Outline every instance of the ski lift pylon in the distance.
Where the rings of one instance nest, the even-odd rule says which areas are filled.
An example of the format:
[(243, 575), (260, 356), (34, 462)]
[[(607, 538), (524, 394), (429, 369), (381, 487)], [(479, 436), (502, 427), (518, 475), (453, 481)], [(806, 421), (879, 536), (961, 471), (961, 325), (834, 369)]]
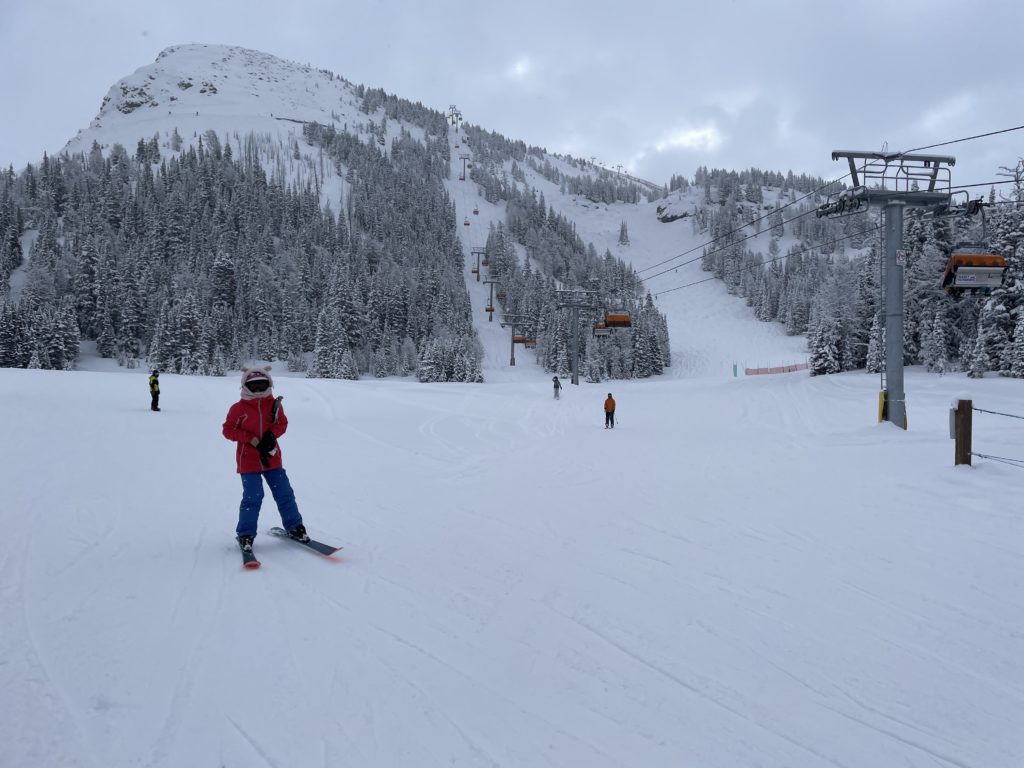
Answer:
[(631, 328), (631, 314), (625, 309), (606, 311), (604, 322), (607, 328)]
[(987, 295), (1003, 284), (1007, 270), (1006, 260), (1003, 256), (992, 253), (990, 249), (980, 245), (960, 245), (953, 250), (943, 275), (942, 288), (951, 295), (978, 294)]

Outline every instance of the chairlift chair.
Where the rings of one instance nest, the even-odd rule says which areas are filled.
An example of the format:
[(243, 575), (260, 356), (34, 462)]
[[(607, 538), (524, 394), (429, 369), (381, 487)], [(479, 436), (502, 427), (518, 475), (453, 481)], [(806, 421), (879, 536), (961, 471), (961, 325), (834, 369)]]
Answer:
[(987, 246), (986, 225), (983, 200), (968, 200), (965, 208), (968, 215), (981, 214), (981, 239), (977, 242), (957, 245), (953, 250), (944, 272), (941, 285), (947, 293), (954, 296), (975, 294), (988, 295), (995, 289), (1003, 285), (1007, 269), (1006, 258), (995, 253)]
[(599, 321), (593, 324), (593, 337), (604, 337), (610, 335), (611, 332), (604, 321)]
[(631, 328), (631, 315), (626, 309), (618, 309), (606, 312), (604, 322), (607, 328)]
[(470, 226), (470, 221), (468, 217), (464, 219), (464, 226)]
[(950, 295), (978, 294), (987, 295), (1003, 284), (1007, 270), (1006, 260), (1003, 256), (991, 253), (991, 250), (979, 245), (961, 245), (954, 249), (945, 269), (942, 280), (942, 287)]
[(525, 337), (519, 334), (513, 335), (512, 340), (514, 344), (520, 344), (525, 343)]
[(474, 207), (473, 212), (474, 215), (479, 215), (479, 211), (478, 207)]
[(506, 299), (507, 295), (506, 291), (502, 290), (496, 292), (495, 296), (499, 301), (503, 301)]
[(525, 348), (535, 348), (537, 343), (535, 338), (529, 337), (523, 339), (523, 343)]

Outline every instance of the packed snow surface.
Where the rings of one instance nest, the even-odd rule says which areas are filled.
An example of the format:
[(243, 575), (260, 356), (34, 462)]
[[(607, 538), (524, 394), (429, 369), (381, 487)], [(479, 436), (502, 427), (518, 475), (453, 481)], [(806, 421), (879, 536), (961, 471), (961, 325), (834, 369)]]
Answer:
[[(291, 425), (280, 445), (313, 537), (345, 547), (331, 560), (263, 534), (255, 540), (263, 569), (245, 572), (232, 536), (241, 488), (220, 425), (237, 392), (237, 378), (163, 377), (162, 413), (150, 413), (144, 373), (0, 370), (5, 415), (0, 564), (0, 765), (7, 766), (869, 766), (1011, 766), (1024, 758), (1024, 592), (1020, 470), (990, 461), (954, 469), (946, 417), (952, 397), (970, 394), (978, 407), (1019, 412), (1020, 381), (908, 374), (909, 432), (874, 423), (875, 376), (706, 378), (569, 386), (555, 402), (549, 377), (523, 361), (520, 380), (480, 385), (423, 385), (407, 381), (277, 379)], [(1021, 458), (1024, 421), (975, 413), (975, 451)], [(609, 390), (618, 398), (618, 427), (604, 431), (601, 403)], [(260, 531), (280, 522), (268, 493)]]

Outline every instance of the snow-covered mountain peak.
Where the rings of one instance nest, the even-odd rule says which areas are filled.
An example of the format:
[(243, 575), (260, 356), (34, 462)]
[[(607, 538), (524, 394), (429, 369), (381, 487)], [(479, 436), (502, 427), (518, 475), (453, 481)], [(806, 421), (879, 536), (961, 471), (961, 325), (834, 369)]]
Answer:
[(359, 100), (350, 83), (328, 71), (292, 62), (256, 50), (224, 45), (192, 44), (168, 47), (160, 53), (155, 61), (116, 82), (104, 97), (100, 110), (89, 126), (65, 145), (64, 152), (87, 151), (94, 140), (104, 147), (118, 142), (131, 149), (139, 139), (176, 129), (184, 137), (209, 130), (277, 132), (283, 122), (292, 124), (314, 120), (322, 122), (355, 118)]

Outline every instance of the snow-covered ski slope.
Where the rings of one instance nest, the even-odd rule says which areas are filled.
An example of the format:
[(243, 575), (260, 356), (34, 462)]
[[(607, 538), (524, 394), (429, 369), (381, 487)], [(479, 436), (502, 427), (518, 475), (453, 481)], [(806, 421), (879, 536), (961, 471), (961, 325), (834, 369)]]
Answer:
[[(731, 376), (734, 363), (738, 369), (806, 360), (806, 338), (786, 336), (781, 324), (756, 323), (744, 300), (728, 294), (721, 280), (712, 280), (662, 294), (657, 299), (658, 308), (668, 317), (674, 364), (665, 374), (674, 377)], [(708, 279), (712, 275), (700, 269), (701, 248), (710, 241), (707, 233), (695, 233), (689, 217), (670, 222), (658, 221), (656, 207), (665, 200), (635, 204), (599, 204), (580, 196), (562, 195), (558, 187), (527, 166), (523, 166), (528, 184), (544, 193), (547, 204), (577, 224), (577, 232), (601, 254), (608, 250), (637, 269), (653, 294)], [(683, 211), (692, 211), (704, 191), (691, 189), (690, 193), (674, 193), (672, 198)], [(767, 253), (768, 232), (748, 242), (747, 247)], [(551, 156), (546, 159), (564, 173), (579, 175), (580, 171)], [(627, 246), (618, 243), (621, 222), (626, 221), (630, 242)], [(785, 237), (779, 244), (784, 250), (793, 240)], [(646, 277), (672, 269), (668, 272), (649, 281)], [(773, 200), (773, 192), (767, 192), (767, 200)]]
[[(163, 377), (162, 413), (150, 413), (143, 373), (0, 370), (0, 398), (7, 404), (0, 478), (0, 615), (0, 765), (21, 767), (338, 766), (807, 766), (1014, 766), (1024, 760), (1024, 527), (1019, 509), (1024, 478), (1016, 468), (987, 461), (954, 470), (946, 416), (951, 398), (964, 392), (992, 411), (1020, 412), (1019, 381), (908, 374), (909, 433), (873, 423), (875, 376), (695, 378), (569, 387), (555, 403), (546, 375), (524, 366), (520, 380), (480, 385), (424, 385), (399, 380), (350, 382), (277, 377), (291, 425), (280, 446), (311, 534), (346, 549), (332, 562), (262, 534), (255, 542), (263, 569), (245, 572), (232, 538), (240, 487), (220, 424), (237, 391), (236, 378)], [(975, 451), (1022, 458), (1024, 422), (976, 413)], [(609, 388), (619, 401), (619, 427), (602, 430), (601, 401)], [(268, 495), (260, 530), (279, 523)]]
[[(658, 220), (656, 209), (659, 202), (602, 204), (559, 192), (559, 187), (523, 164), (527, 184), (544, 194), (546, 203), (576, 224), (578, 234), (603, 254), (606, 249), (633, 266), (642, 276), (672, 270), (650, 281), (648, 288), (655, 293), (690, 283), (699, 283), (661, 295), (656, 302), (668, 319), (674, 364), (665, 373), (666, 377), (733, 376), (734, 367), (742, 375), (743, 368), (803, 362), (807, 355), (805, 337), (786, 336), (781, 324), (756, 322), (744, 300), (728, 294), (721, 280), (702, 282), (711, 276), (700, 268), (701, 247), (708, 242), (708, 235), (694, 232), (689, 218), (667, 223)], [(462, 154), (474, 156), (460, 134), (453, 129), (451, 173), (447, 186), (456, 208), (456, 221), (467, 256), (465, 268), (477, 328), (485, 348), (484, 369), (487, 381), (504, 380), (520, 374), (509, 367), (511, 328), (500, 328), (500, 310), (490, 322), (484, 310), (490, 292), (484, 281), (490, 277), (487, 268), (480, 269), (480, 281), (471, 271), (476, 264), (471, 249), (485, 246), (489, 227), (505, 220), (505, 203), (488, 204), (472, 179), (458, 180), (463, 167)], [(566, 174), (581, 175), (586, 173), (548, 155), (547, 160)], [(532, 351), (517, 350), (517, 366), (536, 363)], [(626, 221), (631, 242), (626, 246), (618, 243), (621, 222)], [(750, 242), (750, 247), (767, 251), (768, 234)], [(688, 210), (687, 203), (699, 200), (695, 191), (678, 203)], [(791, 239), (783, 238), (781, 247), (788, 247)]]

